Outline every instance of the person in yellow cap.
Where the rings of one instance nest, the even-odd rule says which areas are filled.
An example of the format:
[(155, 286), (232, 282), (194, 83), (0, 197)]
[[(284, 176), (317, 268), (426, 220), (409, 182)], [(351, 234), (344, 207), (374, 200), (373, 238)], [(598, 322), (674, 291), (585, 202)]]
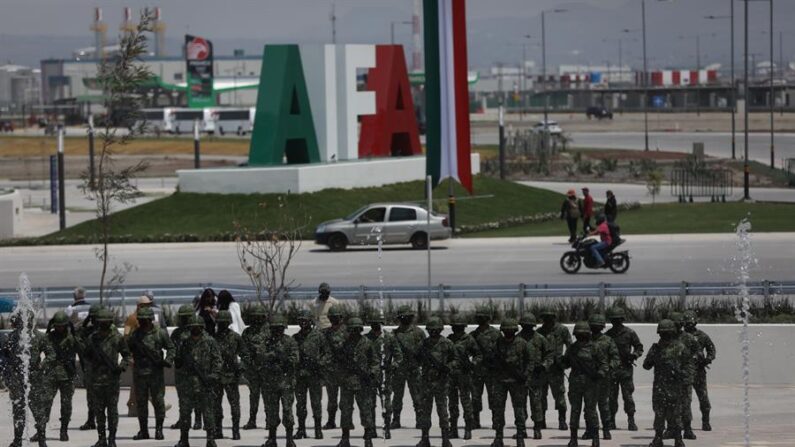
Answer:
[(560, 217), (562, 220), (566, 220), (570, 235), (569, 242), (571, 243), (575, 241), (576, 237), (578, 222), (582, 214), (576, 195), (576, 192), (573, 188), (567, 191), (567, 195), (562, 204)]

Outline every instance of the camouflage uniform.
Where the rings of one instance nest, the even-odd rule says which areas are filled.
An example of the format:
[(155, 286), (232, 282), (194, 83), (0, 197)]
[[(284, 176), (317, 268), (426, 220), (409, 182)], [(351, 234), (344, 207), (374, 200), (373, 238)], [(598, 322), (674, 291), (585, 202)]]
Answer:
[[(286, 432), (287, 447), (294, 447), (293, 432), (294, 419), (293, 414), (293, 404), (295, 388), (295, 376), (299, 361), (299, 350), (297, 344), (293, 338), (284, 334), (286, 326), (286, 320), (280, 315), (274, 315), (271, 320), (268, 334), (262, 333), (255, 341), (255, 349), (254, 364), (257, 365), (265, 399), (266, 423), (268, 431), (268, 437), (264, 447), (275, 447), (277, 428), (281, 422), (285, 428)], [(282, 412), (280, 420), (279, 414), (280, 403)]]
[(371, 394), (373, 421), (375, 421), (375, 414), (376, 404), (380, 392), (384, 432), (384, 439), (391, 439), (390, 425), (392, 412), (392, 394), (391, 385), (394, 372), (402, 366), (404, 357), (401, 349), (393, 335), (382, 331), (382, 326), (385, 322), (382, 316), (372, 317), (367, 323), (371, 325), (371, 329), (365, 336), (371, 343), (376, 353), (379, 357), (380, 371)]
[(350, 318), (346, 326), (349, 333), (341, 348), (342, 356), (336, 358), (337, 362), (342, 362), (340, 366), (344, 373), (341, 383), (340, 402), (342, 437), (338, 447), (350, 447), (350, 432), (354, 427), (352, 418), (355, 400), (359, 410), (360, 420), (364, 430), (365, 447), (372, 447), (372, 438), (377, 437), (375, 427), (372, 394), (372, 388), (380, 374), (380, 356), (367, 338), (362, 336), (363, 324), (362, 320), (358, 318)]
[(267, 332), (267, 325), (265, 324), (266, 310), (262, 305), (255, 305), (248, 313), (249, 320), (249, 325), (241, 334), (244, 346), (241, 356), (241, 365), (243, 370), (243, 374), (249, 389), (249, 409), (250, 413), (248, 422), (242, 428), (246, 430), (258, 428), (256, 422), (259, 405), (260, 400), (264, 398), (262, 391), (260, 380), (257, 370), (253, 363), (254, 341), (262, 332)]
[[(93, 390), (94, 411), (98, 435), (98, 441), (95, 447), (115, 447), (115, 441), (118, 424), (118, 404), (120, 389), (120, 375), (128, 368), (131, 357), (128, 345), (112, 323), (114, 319), (113, 313), (107, 309), (98, 310), (95, 320), (99, 328), (91, 334), (83, 348), (84, 358), (88, 360), (87, 368), (91, 370), (91, 386)], [(107, 420), (107, 439), (105, 430), (106, 426)], [(117, 360), (121, 356), (121, 361)]]
[(45, 364), (51, 363), (55, 355), (52, 347), (38, 331), (33, 328), (35, 320), (32, 314), (28, 318), (28, 332), (30, 339), (30, 351), (29, 381), (31, 388), (26, 403), (25, 396), (25, 379), (23, 369), (22, 354), (24, 350), (23, 341), (23, 318), (18, 312), (11, 316), (11, 322), (13, 329), (0, 343), (0, 351), (4, 360), (2, 371), (2, 379), (9, 393), (9, 397), (12, 403), (12, 412), (14, 439), (10, 447), (18, 447), (22, 445), (26, 419), (26, 409), (30, 408), (36, 420), (36, 436), (39, 446), (46, 447), (46, 437), (45, 433), (47, 418), (42, 415), (42, 402), (37, 397), (40, 386), (41, 370), (40, 360), (41, 354), (45, 355)]
[(326, 388), (328, 400), (327, 405), (328, 418), (327, 423), (322, 427), (325, 429), (332, 429), (336, 428), (336, 416), (339, 405), (339, 396), (340, 384), (344, 373), (341, 366), (342, 362), (337, 361), (336, 358), (341, 355), (341, 349), (347, 335), (347, 331), (342, 321), (343, 314), (339, 306), (332, 306), (328, 313), (328, 317), (332, 324), (331, 326), (320, 330), (323, 337), (323, 348), (321, 352), (321, 365), (324, 372), (322, 376)]
[[(171, 332), (170, 337), (175, 347), (175, 352), (179, 351), (181, 345), (186, 338), (190, 337), (190, 329), (188, 325), (195, 311), (192, 305), (188, 304), (180, 306), (177, 314), (178, 320), (178, 326)], [(174, 368), (175, 386), (178, 398), (179, 407), (188, 406), (183, 401), (187, 395), (186, 387), (189, 385), (188, 374), (184, 368)], [(178, 418), (177, 422), (169, 428), (173, 429), (180, 429), (182, 425), (182, 421)], [(188, 420), (186, 423), (190, 425), (192, 421)]]
[(628, 430), (637, 431), (634, 415), (636, 410), (633, 397), (634, 389), (633, 374), (636, 360), (642, 357), (644, 348), (638, 336), (634, 330), (623, 325), (625, 318), (625, 311), (621, 308), (612, 308), (608, 313), (607, 318), (611, 320), (612, 326), (605, 334), (615, 342), (618, 349), (620, 361), (618, 368), (613, 371), (610, 395), (610, 429), (616, 429), (615, 418), (619, 405), (618, 400), (620, 391), (623, 400), (624, 410), (628, 418)]
[(451, 422), (450, 439), (458, 439), (459, 400), (464, 414), (465, 431), (463, 439), (467, 440), (471, 439), (471, 432), (474, 428), (474, 414), (472, 401), (473, 381), (473, 372), (476, 365), (480, 365), (482, 358), (482, 354), (474, 338), (465, 332), (467, 324), (462, 315), (455, 315), (451, 323), (454, 332), (447, 337), (454, 343), (456, 350), (455, 362), (450, 375), (449, 398), (449, 410)]
[(681, 383), (694, 373), (690, 351), (676, 335), (676, 329), (674, 323), (670, 320), (663, 320), (658, 325), (657, 331), (660, 336), (660, 341), (652, 345), (643, 363), (643, 368), (647, 370), (654, 369), (652, 404), (655, 415), (654, 420), (655, 437), (649, 447), (663, 447), (663, 434), (666, 422), (672, 431), (676, 447), (684, 447), (681, 430), (679, 426), (680, 420), (679, 414), (681, 410)]
[(500, 329), (504, 335), (498, 339), (495, 349), (497, 364), (493, 385), (492, 413), (495, 430), (495, 439), (491, 447), (503, 447), (503, 432), (505, 425), (505, 408), (509, 393), (513, 407), (517, 443), (518, 447), (524, 447), (526, 413), (525, 413), (526, 387), (528, 371), (530, 364), (530, 351), (527, 343), (524, 338), (516, 336), (518, 325), (515, 319), (507, 319), (502, 322)]
[(216, 439), (224, 438), (222, 430), (223, 412), (222, 407), (223, 397), (225, 392), (230, 406), (232, 423), (232, 440), (240, 440), (239, 430), (240, 424), (240, 406), (239, 381), (242, 370), (238, 359), (244, 348), (242, 337), (231, 329), (232, 317), (229, 311), (221, 310), (216, 317), (217, 329), (214, 337), (221, 351), (222, 361), (222, 369), (220, 373), (220, 380), (215, 395), (215, 435)]
[(302, 330), (293, 335), (299, 350), (299, 364), (296, 374), (296, 382), (295, 391), (298, 428), (295, 434), (295, 439), (303, 439), (308, 437), (305, 428), (305, 423), (307, 416), (307, 392), (312, 409), (312, 414), (314, 421), (315, 439), (323, 439), (322, 428), (322, 383), (318, 378), (322, 371), (320, 364), (324, 340), (322, 333), (313, 327), (313, 316), (310, 310), (303, 310), (297, 319)]
[(213, 337), (206, 333), (204, 322), (194, 315), (190, 319), (188, 326), (190, 330), (189, 336), (184, 338), (178, 348), (175, 360), (175, 368), (185, 373), (184, 397), (180, 403), (180, 440), (176, 447), (189, 447), (190, 416), (196, 408), (201, 408), (204, 419), (204, 427), (206, 434), (206, 447), (215, 447), (214, 435), (215, 419), (214, 403), (215, 399), (214, 392), (217, 388), (221, 373), (223, 360), (218, 344)]
[(448, 339), (441, 336), (444, 324), (437, 318), (431, 318), (425, 326), (429, 333), (429, 337), (422, 340), (419, 347), (418, 354), (421, 370), (421, 383), (420, 388), (421, 394), (418, 418), (418, 424), (422, 432), (422, 438), (416, 447), (430, 447), (429, 432), (431, 425), (431, 415), (434, 402), (436, 403), (437, 414), (442, 435), (442, 447), (452, 447), (449, 438), (449, 418), (447, 397), (450, 373), (455, 364), (456, 356), (456, 349), (454, 343)]
[[(597, 405), (603, 428), (603, 439), (607, 440), (611, 439), (610, 428), (611, 419), (610, 400), (610, 392), (613, 381), (613, 373), (618, 370), (620, 363), (620, 356), (617, 346), (612, 338), (602, 333), (606, 325), (606, 321), (604, 315), (600, 314), (593, 314), (589, 319), (589, 325), (592, 332), (592, 340), (595, 347), (608, 361), (608, 372), (606, 376), (599, 379), (597, 383)], [(598, 426), (592, 427), (586, 426), (586, 439), (591, 439), (592, 436), (598, 436)]]
[[(165, 406), (164, 397), (165, 391), (164, 368), (172, 366), (174, 360), (175, 348), (167, 332), (154, 325), (154, 313), (148, 306), (138, 310), (137, 317), (140, 326), (127, 337), (127, 342), (133, 356), (133, 378), (139, 428), (139, 432), (134, 436), (133, 440), (142, 440), (149, 439), (148, 424), (148, 399), (152, 401), (154, 409), (156, 422), (155, 438), (159, 440), (164, 439), (163, 431), (163, 424), (165, 417)], [(149, 321), (148, 329), (144, 329), (144, 324)]]
[(400, 367), (395, 369), (392, 376), (393, 407), (390, 429), (401, 428), (400, 416), (402, 411), (405, 388), (408, 386), (415, 414), (419, 415), (421, 395), (419, 369), (420, 365), (418, 357), (419, 349), (422, 341), (426, 336), (424, 331), (413, 324), (414, 313), (410, 306), (402, 305), (398, 310), (398, 317), (401, 324), (391, 332), (396, 342), (403, 354), (403, 362)]
[(71, 419), (72, 409), (72, 399), (75, 388), (76, 365), (75, 360), (78, 350), (78, 344), (73, 334), (73, 330), (68, 317), (64, 312), (60, 311), (55, 314), (50, 323), (51, 329), (49, 329), (44, 339), (50, 346), (55, 355), (48, 362), (43, 365), (43, 370), (48, 372), (41, 377), (42, 418), (48, 421), (56, 392), (60, 394), (60, 441), (69, 441), (67, 428)]
[(684, 315), (685, 325), (685, 331), (693, 335), (699, 343), (699, 350), (702, 355), (701, 361), (697, 364), (693, 386), (699, 401), (700, 409), (702, 416), (702, 431), (711, 431), (710, 418), (709, 419), (711, 407), (708, 395), (707, 384), (707, 368), (714, 360), (716, 356), (716, 351), (715, 346), (710, 337), (705, 332), (695, 327), (698, 324), (695, 312), (691, 311), (687, 311)]
[[(96, 429), (96, 419), (93, 411), (94, 407), (93, 402), (93, 388), (91, 385), (91, 369), (87, 367), (88, 362), (83, 355), (82, 348), (78, 353), (80, 361), (83, 383), (86, 392), (87, 414), (87, 420), (79, 429), (83, 431)], [(94, 304), (90, 306), (89, 313), (75, 333), (75, 338), (79, 346), (84, 346), (91, 334), (95, 331), (97, 326), (94, 320), (97, 314), (103, 307), (98, 304)]]
[(517, 335), (527, 341), (530, 354), (530, 363), (528, 370), (527, 386), (531, 418), (534, 423), (533, 430), (533, 439), (542, 439), (541, 429), (543, 428), (544, 414), (544, 408), (542, 403), (546, 396), (541, 397), (547, 372), (554, 360), (551, 352), (547, 345), (545, 337), (533, 329), (537, 323), (535, 316), (530, 312), (522, 316), (520, 323), (522, 331)]
[(577, 447), (577, 432), (584, 402), (586, 427), (596, 427), (595, 434), (592, 439), (592, 446), (599, 446), (597, 404), (597, 387), (600, 380), (604, 380), (608, 374), (608, 360), (596, 346), (591, 339), (591, 331), (587, 322), (578, 322), (574, 328), (574, 334), (578, 340), (570, 346), (562, 357), (560, 363), (563, 368), (572, 368), (569, 377), (569, 389), (568, 394), (571, 410), (569, 426), (571, 433), (569, 447)]
[(473, 428), (481, 428), (480, 419), (480, 413), (483, 409), (482, 398), (485, 389), (487, 396), (487, 403), (491, 410), (493, 403), (493, 394), (492, 387), (494, 379), (496, 375), (496, 353), (495, 349), (497, 341), (501, 338), (500, 331), (489, 325), (489, 314), (483, 310), (476, 310), (475, 317), (479, 326), (469, 333), (475, 340), (477, 345), (481, 352), (482, 362), (474, 367), (472, 400), (473, 404)]
[(684, 317), (682, 313), (675, 312), (671, 314), (670, 318), (674, 323), (677, 330), (678, 337), (688, 350), (691, 364), (685, 379), (681, 384), (681, 409), (680, 416), (681, 420), (678, 427), (684, 431), (683, 438), (693, 440), (697, 437), (692, 430), (692, 390), (698, 365), (704, 362), (704, 355), (699, 342), (693, 334), (683, 331)]
[[(568, 329), (561, 324), (555, 322), (555, 315), (554, 311), (548, 309), (541, 312), (541, 316), (544, 322), (537, 330), (538, 333), (545, 337), (549, 349), (553, 358), (553, 364), (548, 368), (548, 372), (541, 391), (541, 399), (544, 416), (547, 409), (547, 403), (548, 389), (552, 393), (555, 403), (555, 407), (558, 412), (559, 426), (559, 430), (567, 430), (566, 413), (567, 409), (566, 400), (566, 393), (563, 368), (558, 362), (565, 349), (571, 345), (571, 335)], [(546, 427), (545, 418), (541, 423), (541, 427)]]

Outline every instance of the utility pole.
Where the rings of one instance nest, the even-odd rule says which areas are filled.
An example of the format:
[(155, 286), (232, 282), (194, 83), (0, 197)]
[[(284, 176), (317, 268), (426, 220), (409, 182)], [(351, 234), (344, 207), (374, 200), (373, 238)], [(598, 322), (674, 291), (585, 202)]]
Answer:
[(337, 19), (335, 11), (335, 2), (332, 2), (331, 8), (330, 17), (332, 32), (332, 44), (336, 44), (336, 21)]
[(749, 144), (749, 81), (750, 83), (748, 62), (749, 56), (749, 9), (748, 0), (744, 0), (744, 99), (745, 102), (744, 107), (744, 169), (743, 176), (744, 200), (750, 200), (749, 181), (749, 162), (748, 160)]
[(648, 118), (648, 75), (646, 27), (645, 0), (642, 0), (642, 33), (643, 55), (643, 72), (642, 76), (644, 93), (643, 98), (644, 126), (644, 145), (645, 151), (649, 151), (649, 141)]
[(775, 99), (774, 80), (774, 72), (773, 65), (774, 58), (773, 5), (773, 0), (770, 0), (769, 7), (770, 33), (769, 45), (770, 55), (769, 74), (770, 92), (769, 96), (770, 132), (770, 168), (775, 169), (775, 143), (774, 114)]
[(65, 130), (62, 125), (59, 124), (57, 132), (57, 160), (58, 182), (58, 192), (59, 224), (60, 231), (66, 229), (65, 206), (65, 190), (64, 145), (64, 134)]

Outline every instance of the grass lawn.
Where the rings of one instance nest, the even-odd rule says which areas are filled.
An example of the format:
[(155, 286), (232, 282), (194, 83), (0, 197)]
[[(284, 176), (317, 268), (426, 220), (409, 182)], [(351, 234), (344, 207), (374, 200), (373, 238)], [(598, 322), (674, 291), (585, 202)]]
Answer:
[[(168, 197), (116, 213), (112, 217), (112, 235), (131, 235), (133, 240), (145, 240), (157, 235), (195, 234), (201, 239), (234, 231), (236, 222), (250, 229), (272, 228), (284, 221), (281, 216), (286, 212), (300, 222), (305, 222), (305, 237), (312, 238), (315, 226), (323, 221), (345, 216), (364, 205), (375, 202), (424, 202), (424, 182), (416, 181), (375, 188), (363, 188), (351, 190), (326, 190), (315, 193), (299, 194), (228, 195), (176, 193)], [(529, 215), (558, 210), (563, 198), (560, 194), (500, 180), (477, 176), (474, 183), (475, 195), (470, 196), (458, 186), (456, 191), (457, 203), (457, 222), (461, 224), (476, 224), (518, 216)], [(77, 236), (90, 240), (97, 231), (96, 221), (89, 221), (42, 238), (46, 240), (64, 237), (70, 239)], [(434, 208), (445, 213), (447, 208), (447, 186), (445, 182), (433, 192), (437, 199)]]
[[(744, 217), (749, 217), (754, 232), (795, 231), (795, 204), (735, 203), (702, 203), (645, 205), (639, 209), (620, 213), (617, 219), (623, 234), (664, 234), (687, 233), (726, 233), (734, 231), (734, 226)], [(552, 221), (468, 234), (465, 237), (510, 237), (533, 236), (561, 236), (569, 234), (566, 225), (562, 220)]]
[[(168, 137), (158, 138), (142, 137), (134, 140), (127, 145), (114, 147), (114, 152), (120, 155), (158, 155), (193, 154), (194, 149), (192, 137)], [(56, 137), (0, 136), (0, 156), (24, 157), (49, 155), (55, 152), (56, 144)], [(210, 155), (243, 156), (248, 155), (250, 140), (246, 139), (226, 138), (213, 138), (203, 137), (201, 144), (201, 154)], [(66, 156), (88, 156), (88, 139), (84, 136), (67, 136), (64, 140), (64, 148)], [(95, 141), (98, 150), (101, 143), (98, 136)]]

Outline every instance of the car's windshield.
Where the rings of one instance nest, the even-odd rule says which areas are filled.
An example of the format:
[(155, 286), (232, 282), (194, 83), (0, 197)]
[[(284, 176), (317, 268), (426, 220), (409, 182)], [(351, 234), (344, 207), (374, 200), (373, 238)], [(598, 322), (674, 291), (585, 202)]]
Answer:
[(370, 206), (363, 206), (358, 209), (352, 213), (351, 213), (344, 218), (344, 220), (352, 220), (354, 219), (365, 210)]

